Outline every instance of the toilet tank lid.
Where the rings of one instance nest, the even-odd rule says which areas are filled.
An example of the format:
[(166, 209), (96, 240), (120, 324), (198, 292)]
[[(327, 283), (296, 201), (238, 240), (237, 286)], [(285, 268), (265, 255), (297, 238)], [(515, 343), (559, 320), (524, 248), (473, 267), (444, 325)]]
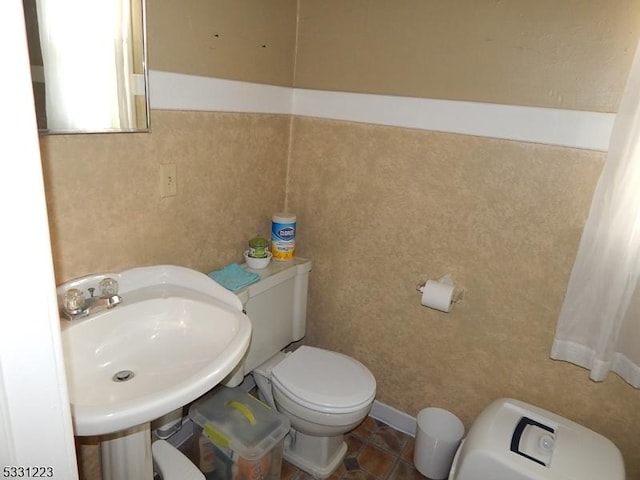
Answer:
[(234, 292), (245, 306), (249, 299), (258, 295), (298, 275), (304, 275), (309, 273), (312, 267), (312, 262), (305, 258), (299, 257), (295, 257), (291, 260), (283, 261), (272, 261), (265, 269), (251, 269), (244, 262), (241, 266), (241, 268), (252, 273), (259, 275), (260, 279), (254, 283)]
[(345, 413), (353, 411), (371, 404), (375, 398), (376, 384), (374, 376), (361, 362), (340, 353), (309, 346), (301, 346), (273, 368), (272, 373), (272, 382), (285, 394), (297, 402), (306, 407), (317, 411), (329, 413)]

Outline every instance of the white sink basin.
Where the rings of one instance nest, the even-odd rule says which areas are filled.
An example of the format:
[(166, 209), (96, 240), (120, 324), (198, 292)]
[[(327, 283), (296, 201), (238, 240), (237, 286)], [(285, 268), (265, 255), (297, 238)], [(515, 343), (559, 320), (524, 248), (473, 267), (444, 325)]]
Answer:
[(92, 275), (66, 283), (58, 288), (59, 302), (68, 288), (77, 288), (83, 291), (95, 286), (102, 278), (111, 277), (118, 281), (122, 302), (115, 307), (75, 320), (62, 320), (62, 339), (71, 407), (76, 435), (84, 436), (105, 434), (123, 430), (155, 419), (200, 397), (226, 377), (243, 357), (250, 340), (251, 326), (238, 298), (203, 274), (183, 267), (169, 266), (155, 266), (131, 269), (123, 272)]

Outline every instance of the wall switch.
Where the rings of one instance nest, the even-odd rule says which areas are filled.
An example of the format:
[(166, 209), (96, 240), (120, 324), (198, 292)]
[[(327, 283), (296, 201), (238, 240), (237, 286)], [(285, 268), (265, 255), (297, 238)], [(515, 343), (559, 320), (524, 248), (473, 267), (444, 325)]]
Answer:
[(160, 187), (161, 197), (165, 197), (174, 196), (177, 194), (177, 170), (175, 164), (160, 164)]

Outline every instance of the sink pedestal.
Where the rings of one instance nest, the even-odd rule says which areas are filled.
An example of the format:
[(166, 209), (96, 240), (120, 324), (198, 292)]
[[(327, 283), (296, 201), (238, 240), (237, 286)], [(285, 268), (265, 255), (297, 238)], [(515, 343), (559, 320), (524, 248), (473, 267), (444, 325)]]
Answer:
[(102, 480), (153, 480), (153, 464), (151, 446), (151, 438), (150, 423), (146, 423), (102, 439), (101, 445), (102, 467)]

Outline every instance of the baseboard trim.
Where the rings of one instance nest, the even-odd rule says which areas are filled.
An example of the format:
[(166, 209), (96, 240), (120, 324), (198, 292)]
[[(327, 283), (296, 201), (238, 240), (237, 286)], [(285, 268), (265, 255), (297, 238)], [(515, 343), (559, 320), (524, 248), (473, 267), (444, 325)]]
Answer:
[(395, 408), (375, 400), (372, 407), (370, 414), (371, 417), (384, 423), (399, 431), (415, 437), (417, 422), (415, 418)]

